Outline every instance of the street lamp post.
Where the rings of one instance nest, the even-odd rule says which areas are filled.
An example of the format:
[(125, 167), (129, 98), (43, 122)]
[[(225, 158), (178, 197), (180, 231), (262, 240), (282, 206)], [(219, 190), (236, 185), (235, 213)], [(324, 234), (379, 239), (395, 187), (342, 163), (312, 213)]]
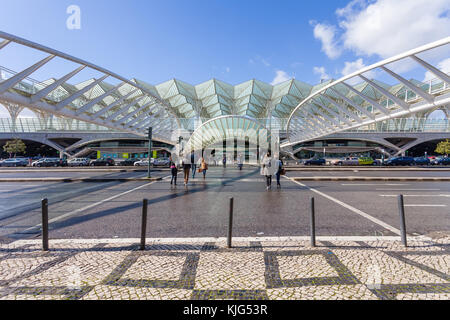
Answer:
[(151, 158), (152, 140), (152, 127), (149, 127), (148, 132), (148, 141), (149, 139), (148, 148), (148, 173), (147, 178), (151, 178)]

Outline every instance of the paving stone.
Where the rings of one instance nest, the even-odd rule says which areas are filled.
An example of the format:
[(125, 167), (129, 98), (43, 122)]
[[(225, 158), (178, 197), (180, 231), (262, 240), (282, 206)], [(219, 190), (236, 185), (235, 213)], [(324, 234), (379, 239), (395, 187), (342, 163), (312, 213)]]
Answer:
[(307, 286), (295, 288), (269, 289), (267, 291), (268, 299), (279, 300), (375, 300), (379, 299), (364, 285), (344, 285), (330, 286), (324, 285), (326, 286)]
[(390, 256), (381, 251), (353, 250), (333, 250), (334, 253), (345, 266), (364, 284), (397, 284), (420, 283), (441, 283), (442, 279), (432, 274)]
[(335, 269), (330, 265), (328, 263), (323, 255), (315, 254), (310, 255), (294, 256), (280, 256), (277, 258), (279, 266), (280, 275), (281, 279), (294, 279), (301, 278), (324, 277), (328, 277), (339, 276)]
[(101, 285), (99, 286), (95, 286), (87, 295), (82, 298), (84, 300), (155, 300), (187, 300), (191, 298), (192, 290), (164, 288), (165, 289), (157, 288), (133, 288)]
[(263, 253), (252, 252), (236, 253), (222, 252), (224, 253), (205, 252), (201, 254), (197, 270), (195, 285), (195, 289), (201, 289), (222, 290), (231, 289), (235, 290), (246, 289), (265, 289), (264, 273), (265, 269)]
[(142, 256), (130, 267), (122, 277), (122, 278), (138, 280), (144, 279), (147, 280), (154, 280), (158, 279), (169, 280), (178, 280), (180, 277), (186, 257), (160, 256)]

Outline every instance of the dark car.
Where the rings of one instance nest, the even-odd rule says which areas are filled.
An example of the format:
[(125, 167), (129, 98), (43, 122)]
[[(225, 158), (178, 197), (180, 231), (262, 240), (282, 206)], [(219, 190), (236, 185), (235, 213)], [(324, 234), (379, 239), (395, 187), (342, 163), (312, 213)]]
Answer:
[(450, 157), (442, 157), (444, 158), (440, 158), (437, 162), (438, 165), (450, 165)]
[(140, 160), (141, 159), (136, 158), (132, 158), (130, 159), (126, 159), (117, 164), (117, 165), (124, 166), (134, 166), (134, 163)]
[(98, 159), (92, 160), (89, 165), (92, 166), (114, 166), (115, 162), (112, 158), (100, 158)]
[(324, 165), (326, 164), (326, 160), (322, 158), (318, 159), (310, 159), (305, 161), (304, 164), (305, 165)]
[(389, 165), (401, 165), (405, 166), (412, 165), (415, 163), (413, 157), (394, 157), (392, 158), (391, 158), (386, 161), (385, 160), (385, 165), (391, 166)]
[(44, 158), (42, 159), (41, 159), (32, 163), (32, 166), (39, 167), (55, 167), (60, 166), (60, 159), (58, 158)]
[(415, 158), (414, 159), (414, 164), (419, 165), (430, 165), (430, 160), (426, 157), (417, 157)]

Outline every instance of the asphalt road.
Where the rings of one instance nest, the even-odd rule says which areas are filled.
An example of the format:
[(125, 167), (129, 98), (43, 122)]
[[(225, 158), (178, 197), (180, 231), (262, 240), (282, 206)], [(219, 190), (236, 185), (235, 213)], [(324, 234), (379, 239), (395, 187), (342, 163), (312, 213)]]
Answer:
[[(315, 196), (317, 235), (345, 236), (350, 235), (397, 235), (399, 222), (396, 196), (401, 193), (405, 195), (408, 234), (429, 235), (438, 232), (450, 232), (450, 183), (446, 182), (293, 182), (287, 178), (282, 178), (282, 188), (278, 190), (274, 182), (272, 190), (266, 191), (264, 181), (257, 168), (247, 168), (242, 171), (232, 168), (212, 168), (208, 172), (206, 181), (197, 175), (185, 189), (180, 173), (177, 187), (172, 187), (167, 179), (158, 182), (54, 183), (0, 183), (0, 239), (7, 241), (20, 238), (30, 238), (39, 236), (40, 212), (40, 199), (49, 197), (50, 238), (138, 238), (140, 233), (142, 198), (149, 199), (148, 237), (224, 237), (227, 231), (229, 197), (235, 197), (233, 236), (284, 236), (309, 235), (309, 205), (311, 196)], [(147, 174), (142, 172), (120, 172), (116, 173), (90, 173), (92, 177), (118, 175), (122, 177)], [(154, 176), (167, 177), (168, 171), (153, 172)], [(414, 172), (413, 176), (426, 174), (422, 172)], [(383, 174), (397, 176), (398, 172)], [(294, 177), (300, 173), (288, 173)]]

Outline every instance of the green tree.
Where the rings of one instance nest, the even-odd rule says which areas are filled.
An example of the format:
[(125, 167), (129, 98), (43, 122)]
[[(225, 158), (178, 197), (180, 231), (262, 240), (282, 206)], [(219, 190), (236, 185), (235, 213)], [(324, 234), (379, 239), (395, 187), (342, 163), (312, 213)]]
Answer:
[(444, 141), (439, 142), (435, 151), (436, 152), (440, 154), (443, 154), (448, 155), (450, 152), (450, 143), (449, 139), (447, 139)]
[(8, 153), (9, 153), (10, 159), (13, 153), (15, 158), (17, 153), (25, 153), (26, 149), (26, 145), (25, 144), (22, 140), (18, 139), (14, 139), (16, 140), (7, 141), (5, 145), (3, 146), (3, 150)]

